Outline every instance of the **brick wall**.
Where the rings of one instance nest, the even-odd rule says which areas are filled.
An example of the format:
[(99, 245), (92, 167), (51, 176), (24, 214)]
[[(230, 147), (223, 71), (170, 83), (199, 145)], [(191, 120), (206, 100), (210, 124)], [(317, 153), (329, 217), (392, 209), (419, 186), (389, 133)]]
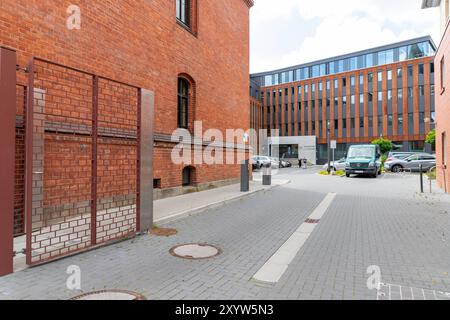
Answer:
[[(450, 114), (449, 110), (450, 102), (450, 43), (449, 39), (450, 33), (448, 26), (435, 58), (435, 81), (436, 85), (435, 89), (436, 103), (436, 116), (437, 120), (436, 131), (436, 144), (437, 166), (437, 178), (439, 186), (450, 192), (450, 120)], [(444, 74), (444, 81), (442, 86), (441, 84), (441, 61), (445, 61)], [(446, 161), (444, 160), (443, 136), (444, 132), (446, 136)], [(445, 161), (447, 166), (443, 165)]]
[[(81, 30), (68, 30), (66, 26), (68, 2), (60, 0), (50, 1), (25, 1), (5, 0), (0, 2), (0, 45), (16, 49), (18, 54), (18, 62), (23, 68), (32, 55), (150, 90), (155, 91), (155, 132), (170, 135), (177, 126), (177, 80), (180, 75), (189, 79), (194, 84), (189, 115), (192, 120), (203, 120), (203, 131), (210, 129), (248, 128), (250, 119), (248, 90), (249, 84), (249, 8), (254, 2), (244, 0), (196, 1), (195, 10), (194, 33), (189, 32), (176, 21), (175, 0), (93, 2), (85, 0), (77, 2), (81, 9)], [(56, 205), (69, 194), (76, 201), (88, 200), (91, 186), (87, 178), (90, 173), (91, 149), (90, 138), (62, 137), (48, 131), (43, 137), (47, 150), (44, 169), (48, 175), (44, 182), (45, 205)], [(36, 87), (46, 88), (45, 105), (46, 120), (56, 127), (61, 120), (71, 118), (74, 126), (91, 126), (92, 83), (89, 77), (65, 70), (66, 74), (55, 68), (45, 81), (38, 77)], [(135, 182), (127, 178), (134, 169), (130, 163), (135, 163), (134, 147), (110, 138), (99, 141), (99, 191), (102, 196), (118, 196), (126, 188), (135, 189)], [(115, 133), (127, 134), (137, 115), (127, 107), (127, 101), (133, 102), (137, 97), (119, 85), (104, 83), (99, 86), (99, 122), (108, 123), (109, 130), (116, 129)], [(155, 179), (161, 179), (161, 188), (181, 187), (183, 166), (172, 164), (170, 155), (173, 143), (155, 143), (154, 167)], [(16, 151), (16, 169), (15, 234), (23, 233), (23, 164), (23, 128), (18, 117)], [(238, 178), (239, 165), (213, 165), (209, 166), (197, 166), (195, 182), (200, 183)], [(102, 152), (102, 143), (108, 146), (107, 153)], [(21, 84), (27, 79), (20, 73)], [(18, 116), (23, 114), (23, 109), (18, 109)], [(115, 171), (115, 177), (105, 175)], [(23, 101), (18, 101), (19, 108), (23, 107)], [(69, 168), (76, 165), (76, 172)], [(57, 178), (64, 180), (58, 184)]]
[[(0, 44), (18, 50), (19, 62), (22, 66), (33, 55), (155, 91), (156, 100), (155, 113), (155, 132), (171, 134), (177, 125), (177, 75), (189, 74), (196, 81), (196, 120), (204, 120), (203, 129), (248, 128), (249, 118), (248, 76), (249, 66), (249, 9), (246, 1), (238, 0), (215, 1), (211, 0), (198, 1), (198, 35), (194, 36), (176, 22), (175, 1), (164, 0), (144, 1), (113, 1), (106, 3), (82, 0), (77, 3), (81, 9), (82, 19), (81, 30), (67, 30), (66, 25), (68, 2), (59, 0), (39, 1), (35, 0), (25, 1), (5, 0), (0, 3)], [(164, 180), (173, 180), (172, 172), (164, 172)], [(157, 171), (162, 163), (156, 161), (155, 166)]]
[[(188, 74), (196, 82), (195, 119), (203, 121), (203, 129), (216, 128), (223, 130), (230, 128), (249, 128), (249, 99), (248, 95), (249, 79), (249, 1), (237, 0), (225, 0), (221, 1), (205, 0), (198, 2), (197, 35), (189, 32), (176, 22), (175, 1), (162, 0), (146, 1), (111, 1), (107, 3), (82, 0), (77, 3), (81, 9), (81, 30), (67, 30), (66, 25), (68, 2), (60, 0), (50, 1), (31, 0), (27, 1), (4, 0), (0, 4), (0, 45), (18, 50), (19, 65), (25, 65), (32, 55), (155, 91), (155, 132), (169, 134), (177, 128), (177, 77), (181, 74)], [(161, 178), (163, 188), (177, 187), (181, 178), (179, 167), (169, 165), (170, 161), (165, 150), (155, 150), (155, 178)], [(224, 169), (214, 166), (200, 171), (199, 182), (237, 178), (238, 167)]]

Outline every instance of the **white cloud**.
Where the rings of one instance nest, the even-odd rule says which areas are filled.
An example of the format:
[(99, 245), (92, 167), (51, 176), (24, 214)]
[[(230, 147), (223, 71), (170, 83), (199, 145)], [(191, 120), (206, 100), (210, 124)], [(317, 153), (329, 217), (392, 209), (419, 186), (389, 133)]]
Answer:
[(257, 25), (259, 24), (270, 23), (274, 21), (279, 21), (290, 16), (293, 10), (296, 10), (298, 7), (298, 0), (276, 0), (278, 1), (270, 0), (256, 0), (256, 4), (251, 10), (251, 14), (252, 22)]
[[(421, 10), (420, 5), (420, 0), (320, 0), (257, 0), (252, 13), (252, 36), (259, 41), (265, 37), (258, 36), (258, 32), (263, 32), (269, 28), (276, 28), (281, 24), (292, 24), (296, 26), (292, 31), (291, 39), (296, 41), (287, 42), (281, 53), (278, 47), (275, 55), (271, 55), (270, 38), (267, 42), (265, 52), (261, 54), (256, 50), (252, 50), (252, 72), (266, 71), (330, 57), (426, 35), (432, 35), (436, 41), (439, 36), (439, 14), (437, 9)], [(312, 30), (304, 37), (296, 39), (296, 31), (302, 25)], [(300, 16), (303, 24), (298, 26), (298, 22), (291, 18)], [(259, 47), (257, 43), (252, 42), (252, 48)]]

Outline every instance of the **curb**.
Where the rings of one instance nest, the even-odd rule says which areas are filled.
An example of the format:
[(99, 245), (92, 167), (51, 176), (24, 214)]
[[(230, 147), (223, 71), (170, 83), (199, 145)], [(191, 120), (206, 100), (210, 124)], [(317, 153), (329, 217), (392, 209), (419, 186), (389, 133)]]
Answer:
[(202, 206), (184, 211), (154, 221), (155, 225), (157, 223), (161, 225), (165, 225), (169, 223), (189, 217), (203, 212), (209, 209), (221, 207), (223, 205), (257, 194), (261, 192), (269, 191), (276, 188), (277, 188), (288, 184), (292, 182), (289, 180), (285, 182), (277, 185), (271, 186), (268, 188), (249, 192), (232, 198), (219, 201)]

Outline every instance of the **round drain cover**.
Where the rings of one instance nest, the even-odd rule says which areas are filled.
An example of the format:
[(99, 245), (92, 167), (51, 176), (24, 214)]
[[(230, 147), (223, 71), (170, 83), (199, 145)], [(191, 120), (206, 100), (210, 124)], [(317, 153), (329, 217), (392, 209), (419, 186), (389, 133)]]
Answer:
[(187, 259), (205, 259), (214, 257), (219, 255), (222, 253), (221, 249), (211, 245), (201, 244), (186, 244), (184, 245), (180, 245), (175, 247), (170, 250), (170, 252), (173, 256), (182, 258)]
[(102, 290), (104, 291), (99, 291), (87, 293), (76, 297), (70, 300), (94, 300), (101, 301), (110, 300), (121, 301), (142, 300), (146, 300), (144, 296), (133, 292), (122, 290)]

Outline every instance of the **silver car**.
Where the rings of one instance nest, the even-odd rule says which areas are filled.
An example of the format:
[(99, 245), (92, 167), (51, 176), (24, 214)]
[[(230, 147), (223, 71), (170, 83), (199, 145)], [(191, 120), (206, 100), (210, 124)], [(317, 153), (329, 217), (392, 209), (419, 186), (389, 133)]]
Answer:
[[(341, 159), (333, 162), (332, 160), (330, 163), (331, 170), (338, 171), (345, 170), (346, 162), (346, 158), (343, 158)], [(326, 164), (323, 166), (323, 170), (328, 170), (328, 164)]]
[(270, 164), (272, 165), (272, 161), (269, 157), (265, 156), (254, 156), (252, 159), (252, 164), (253, 162), (254, 169), (260, 169), (264, 166)]
[(429, 154), (415, 154), (410, 156), (403, 159), (395, 158), (389, 158), (385, 163), (385, 169), (396, 173), (404, 171), (420, 171), (420, 165), (422, 165), (422, 170), (427, 171), (432, 168), (436, 166), (436, 156)]
[(269, 165), (273, 168), (279, 168), (280, 162), (274, 158), (273, 158), (266, 156), (254, 156), (252, 160), (252, 161), (255, 166), (256, 163), (256, 168), (259, 169), (260, 169), (265, 166)]

